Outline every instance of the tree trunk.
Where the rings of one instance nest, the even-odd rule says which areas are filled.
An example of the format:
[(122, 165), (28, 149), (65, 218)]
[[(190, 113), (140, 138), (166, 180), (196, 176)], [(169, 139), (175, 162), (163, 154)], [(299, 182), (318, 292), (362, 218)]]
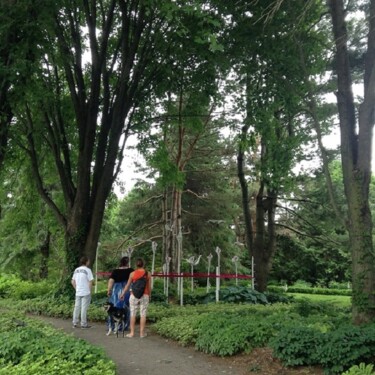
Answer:
[(50, 242), (51, 234), (49, 230), (43, 243), (40, 248), (41, 257), (41, 261), (40, 265), (39, 274), (40, 279), (47, 279), (48, 275), (48, 263), (50, 252)]
[[(56, 10), (51, 6), (51, 18), (54, 22), (49, 39), (56, 40), (56, 45), (47, 52), (42, 65), (48, 67), (49, 77), (40, 76), (37, 83), (48, 88), (53, 95), (40, 97), (39, 107), (26, 105), (26, 115), (22, 114), (27, 126), (26, 134), (28, 142), (27, 151), (31, 159), (33, 172), (39, 194), (53, 212), (65, 231), (66, 269), (64, 285), (68, 287), (71, 274), (82, 255), (88, 256), (92, 267), (94, 265), (106, 201), (122, 162), (122, 154), (132, 122), (129, 114), (139, 103), (156, 78), (157, 67), (153, 67), (153, 59), (156, 48), (157, 33), (165, 20), (157, 18), (151, 9), (146, 10), (147, 3), (135, 1), (89, 2), (56, 4)], [(38, 134), (43, 134), (43, 143), (53, 155), (65, 206), (57, 203), (45, 183), (43, 173), (43, 159), (40, 155)], [(66, 92), (69, 91), (71, 107), (66, 111), (71, 114), (66, 117), (62, 103), (67, 106)], [(91, 61), (83, 64), (83, 52), (86, 48), (90, 53)]]
[(372, 220), (371, 213), (368, 202), (368, 197), (363, 191), (363, 187), (368, 185), (366, 177), (358, 170), (356, 174), (354, 171), (350, 191), (346, 192), (349, 205), (349, 233), (352, 258), (352, 288), (353, 292), (352, 301), (352, 310), (354, 323), (359, 324), (372, 322), (375, 318), (375, 270), (372, 235)]
[(250, 209), (250, 202), (248, 190), (248, 185), (245, 177), (244, 168), (244, 157), (245, 153), (243, 144), (245, 144), (246, 136), (249, 127), (245, 124), (242, 128), (241, 137), (239, 148), (237, 156), (237, 168), (238, 176), (241, 188), (242, 200), (242, 204), (245, 226), (245, 232), (246, 246), (248, 251), (249, 259), (252, 259), (253, 253), (253, 234), (252, 221)]
[(359, 324), (371, 322), (375, 320), (375, 260), (373, 251), (372, 228), (372, 219), (369, 204), (369, 186), (371, 178), (372, 134), (374, 123), (375, 84), (375, 0), (370, 1), (369, 28), (367, 51), (365, 58), (364, 85), (364, 99), (359, 108), (357, 125), (355, 108), (352, 90), (352, 83), (347, 44), (348, 39), (345, 18), (346, 13), (342, 0), (328, 0), (328, 5), (331, 13), (336, 49), (336, 64), (338, 83), (337, 101), (339, 114), (341, 137), (341, 154), (345, 193), (348, 205), (348, 224), (352, 261), (353, 302), (352, 309), (354, 323)]
[(162, 264), (164, 264), (168, 251), (168, 232), (167, 228), (168, 222), (168, 193), (166, 187), (163, 192), (162, 205), (162, 212), (163, 232), (163, 236), (162, 257)]
[[(263, 292), (267, 290), (268, 277), (272, 266), (272, 262), (276, 248), (275, 214), (276, 205), (277, 199), (277, 195), (275, 191), (269, 191), (266, 197), (264, 195), (264, 185), (262, 182), (256, 200), (256, 229), (254, 243), (254, 261), (255, 283), (256, 291)], [(267, 220), (267, 227), (265, 224)]]
[(178, 268), (178, 248), (177, 237), (181, 228), (181, 201), (182, 191), (175, 187), (174, 187), (172, 195), (171, 213), (170, 228), (170, 251), (169, 253), (171, 258), (170, 267), (170, 272), (177, 272)]

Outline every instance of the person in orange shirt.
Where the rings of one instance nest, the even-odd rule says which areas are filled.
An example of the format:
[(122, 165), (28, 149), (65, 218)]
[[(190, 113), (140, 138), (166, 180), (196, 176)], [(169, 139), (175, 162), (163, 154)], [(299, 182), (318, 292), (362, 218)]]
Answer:
[[(128, 281), (123, 290), (120, 296), (122, 300), (129, 289), (131, 294), (129, 299), (130, 311), (130, 332), (125, 336), (129, 338), (133, 338), (135, 333), (135, 329), (136, 317), (138, 309), (139, 307), (140, 311), (140, 337), (143, 338), (147, 336), (145, 332), (147, 310), (151, 296), (151, 274), (145, 270), (144, 265), (143, 259), (137, 258), (136, 265), (137, 269), (130, 274)], [(136, 298), (133, 294), (131, 288), (132, 283), (143, 277), (146, 277), (147, 280), (144, 292), (142, 297)]]

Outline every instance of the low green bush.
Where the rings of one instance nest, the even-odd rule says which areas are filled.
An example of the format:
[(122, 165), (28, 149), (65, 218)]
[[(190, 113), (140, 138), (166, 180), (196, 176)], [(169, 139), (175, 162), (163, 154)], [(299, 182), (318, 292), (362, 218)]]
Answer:
[[(10, 305), (12, 309), (25, 313), (55, 317), (67, 319), (71, 319), (74, 306), (74, 301), (67, 297), (61, 295), (57, 297), (49, 296), (35, 298), (31, 300), (14, 300), (12, 299), (0, 300), (0, 306), (4, 309), (8, 309)], [(94, 321), (104, 321), (107, 315), (102, 306), (102, 304), (96, 303), (97, 304), (92, 303), (89, 308), (88, 315), (89, 320)]]
[(48, 295), (51, 291), (51, 285), (47, 281), (43, 281), (36, 283), (27, 281), (23, 281), (18, 284), (16, 288), (13, 289), (12, 294), (12, 298), (20, 300), (32, 299)]
[(230, 356), (238, 353), (251, 351), (254, 347), (262, 347), (266, 345), (274, 333), (272, 322), (266, 320), (260, 321), (254, 317), (246, 319), (241, 315), (229, 314), (218, 315), (206, 315), (204, 319), (201, 319), (199, 326), (198, 334), (195, 345), (197, 349), (206, 353), (213, 354), (219, 356)]
[[(234, 303), (240, 303), (263, 304), (267, 304), (269, 303), (266, 296), (264, 294), (252, 289), (248, 287), (240, 286), (232, 286), (225, 288), (221, 288), (219, 292), (219, 298), (221, 302)], [(214, 302), (216, 299), (216, 292), (212, 291), (207, 294), (204, 298), (203, 302), (205, 303)]]
[(183, 299), (184, 305), (195, 305), (202, 304), (207, 295), (206, 289), (201, 288), (199, 289), (197, 288), (193, 291), (184, 291)]
[(153, 330), (165, 337), (172, 339), (179, 342), (182, 346), (190, 345), (194, 344), (198, 335), (198, 331), (199, 322), (204, 319), (203, 315), (191, 314), (192, 315), (177, 316), (166, 318), (160, 320), (153, 326)]
[(177, 307), (170, 308), (168, 312), (169, 316), (159, 320), (153, 326), (157, 333), (164, 336), (178, 341), (184, 345), (194, 344), (198, 350), (219, 356), (228, 356), (237, 353), (249, 351), (254, 348), (266, 345), (270, 338), (274, 336), (283, 324), (293, 324), (297, 316), (290, 312), (290, 307), (285, 305), (257, 305), (220, 303), (195, 306)]
[[(337, 374), (362, 361), (372, 360), (371, 353), (375, 353), (375, 328), (371, 326), (360, 328), (349, 325), (350, 317), (348, 310), (325, 302), (313, 302), (307, 299), (297, 299), (293, 302), (282, 293), (274, 293), (260, 294), (245, 286), (233, 286), (222, 288), (219, 303), (193, 304), (202, 301), (207, 297), (205, 288), (196, 289), (192, 292), (184, 294), (184, 301), (188, 300), (193, 301), (191, 305), (166, 304), (161, 283), (153, 294), (148, 313), (148, 321), (154, 323), (150, 328), (162, 335), (177, 341), (184, 345), (195, 345), (198, 350), (220, 356), (228, 356), (238, 353), (250, 351), (254, 348), (269, 345), (273, 348), (275, 357), (280, 358), (284, 364), (291, 366), (308, 365), (318, 365), (324, 367), (327, 374)], [(57, 298), (47, 293), (40, 297), (18, 300), (0, 299), (0, 307), (6, 308), (11, 305), (13, 309), (30, 313), (66, 318), (71, 318), (74, 302), (71, 298), (61, 296)], [(0, 353), (4, 353), (0, 368), (8, 368), (10, 364), (20, 366), (26, 365), (23, 360), (16, 364), (16, 358), (27, 358), (22, 347), (4, 333), (5, 340), (11, 346), (0, 346)], [(107, 316), (101, 305), (107, 298), (105, 290), (93, 295), (93, 300), (88, 312), (90, 321), (104, 321)], [(22, 290), (20, 281), (11, 277), (0, 280), (0, 290), (15, 288)], [(17, 336), (20, 341), (30, 341), (33, 335), (43, 342), (43, 338), (38, 331), (31, 331), (24, 337), (21, 333)], [(70, 359), (64, 359), (60, 363), (61, 367), (56, 373), (65, 373), (65, 366), (70, 367)], [(39, 359), (33, 356), (36, 375), (40, 366)], [(43, 348), (36, 345), (33, 349), (33, 353), (43, 353)], [(55, 366), (52, 354), (46, 368)], [(16, 321), (6, 324), (13, 324), (13, 328), (20, 327)], [(163, 303), (156, 303), (158, 292)], [(269, 304), (272, 299), (280, 303)], [(106, 374), (105, 370), (97, 370), (102, 374)], [(34, 370), (22, 372), (33, 374)], [(26, 285), (24, 291), (31, 289)], [(216, 295), (212, 291), (211, 298)]]
[(272, 292), (268, 291), (264, 293), (269, 303), (273, 304), (276, 303), (291, 303), (295, 301), (295, 298), (292, 296), (290, 296), (283, 292)]
[(375, 375), (375, 374), (374, 370), (373, 372), (374, 366), (371, 364), (366, 365), (365, 363), (360, 363), (359, 365), (355, 365), (351, 367), (348, 371), (345, 372), (341, 375)]
[(53, 292), (52, 291), (51, 285), (48, 281), (33, 282), (21, 280), (17, 276), (13, 275), (5, 275), (0, 275), (0, 297), (5, 298), (12, 298), (18, 300), (31, 299), (47, 295)]
[(82, 340), (78, 340), (70, 336), (66, 335), (39, 321), (35, 321), (20, 314), (10, 313), (3, 313), (0, 319), (0, 330), (2, 339), (0, 342), (0, 374), (20, 374), (22, 373), (40, 375), (38, 374), (76, 374), (80, 373), (96, 375), (114, 375), (116, 372), (115, 364), (106, 356), (101, 348), (95, 347)]
[(271, 340), (270, 344), (276, 357), (282, 360), (284, 364), (289, 366), (304, 365), (317, 365), (322, 366), (327, 374), (336, 374), (341, 372), (355, 364), (373, 358), (375, 351), (375, 325), (362, 326), (360, 327), (347, 324), (348, 325), (341, 325), (325, 332), (320, 331), (317, 327), (299, 325), (282, 329), (275, 338)]
[(292, 310), (299, 314), (300, 316), (307, 317), (311, 315), (317, 314), (333, 316), (337, 316), (340, 310), (341, 309), (329, 303), (325, 302), (312, 302), (311, 300), (304, 298), (301, 299), (297, 300), (293, 303)]

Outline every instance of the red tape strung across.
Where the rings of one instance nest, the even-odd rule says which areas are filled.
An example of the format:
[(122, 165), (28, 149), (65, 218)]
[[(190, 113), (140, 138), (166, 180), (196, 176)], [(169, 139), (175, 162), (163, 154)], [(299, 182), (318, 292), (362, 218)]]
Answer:
[[(171, 273), (166, 274), (162, 273), (154, 273), (150, 276), (157, 277), (167, 277), (171, 278), (178, 277), (208, 278), (206, 277), (215, 278), (222, 278), (229, 279), (233, 278), (242, 279), (252, 279), (253, 277), (249, 275), (222, 274), (218, 275), (214, 273), (181, 273), (183, 274)], [(110, 276), (112, 272), (97, 272), (98, 277), (99, 276)]]

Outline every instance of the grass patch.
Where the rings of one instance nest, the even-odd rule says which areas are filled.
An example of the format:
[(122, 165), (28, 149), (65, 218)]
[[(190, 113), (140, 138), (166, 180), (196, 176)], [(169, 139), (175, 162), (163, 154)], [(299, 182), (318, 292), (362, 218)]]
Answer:
[(315, 302), (320, 303), (320, 302), (329, 303), (337, 307), (342, 308), (350, 308), (351, 306), (351, 297), (349, 296), (344, 296), (326, 295), (298, 293), (286, 293), (289, 295), (293, 296), (296, 300), (307, 299), (311, 301), (311, 302)]

